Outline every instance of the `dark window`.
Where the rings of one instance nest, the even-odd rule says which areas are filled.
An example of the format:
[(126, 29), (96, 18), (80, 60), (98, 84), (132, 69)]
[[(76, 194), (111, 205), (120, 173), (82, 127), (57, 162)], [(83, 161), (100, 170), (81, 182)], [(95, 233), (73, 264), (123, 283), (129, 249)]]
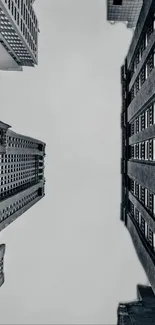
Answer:
[(154, 116), (153, 112), (154, 113), (153, 109), (153, 105), (152, 105), (149, 110), (149, 126), (152, 126), (153, 124), (154, 117), (153, 114)]
[(122, 5), (122, 0), (114, 0), (113, 3), (115, 5)]
[(153, 247), (153, 233), (150, 228), (148, 234), (148, 239), (151, 247)]
[(145, 221), (143, 217), (141, 215), (141, 230), (144, 235), (145, 233)]

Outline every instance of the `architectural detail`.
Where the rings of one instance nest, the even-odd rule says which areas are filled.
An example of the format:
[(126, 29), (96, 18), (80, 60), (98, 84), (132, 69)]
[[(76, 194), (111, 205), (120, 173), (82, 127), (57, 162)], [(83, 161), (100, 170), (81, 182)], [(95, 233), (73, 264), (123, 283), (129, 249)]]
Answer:
[(38, 33), (39, 29), (38, 25), (38, 21), (33, 8), (33, 1), (27, 0), (0, 0), (0, 70), (22, 70), (22, 66), (35, 66), (38, 62)]
[(12, 222), (38, 201), (44, 197), (44, 187), (45, 183), (44, 174), (45, 143), (35, 139), (15, 133), (11, 130), (9, 125), (0, 122), (0, 231)]
[(122, 138), (122, 161), (121, 165), (122, 173), (122, 192), (121, 219), (125, 224), (131, 235), (136, 251), (146, 273), (153, 290), (155, 294), (155, 0), (146, 0), (142, 7), (139, 18), (127, 56), (121, 72), (122, 90), (122, 111), (121, 116)]
[(107, 20), (111, 21), (112, 23), (117, 22), (124, 22), (126, 23), (128, 28), (133, 28), (136, 26), (137, 22), (140, 12), (143, 2), (143, 0), (107, 0)]
[(138, 300), (130, 303), (120, 303), (118, 309), (117, 313), (118, 315), (118, 320), (117, 325), (154, 325), (155, 321), (155, 297), (151, 288), (146, 286), (138, 285), (137, 288), (137, 294)]
[(5, 244), (1, 244), (0, 247), (0, 288), (3, 284), (5, 279), (4, 279), (3, 264), (4, 260), (5, 248)]

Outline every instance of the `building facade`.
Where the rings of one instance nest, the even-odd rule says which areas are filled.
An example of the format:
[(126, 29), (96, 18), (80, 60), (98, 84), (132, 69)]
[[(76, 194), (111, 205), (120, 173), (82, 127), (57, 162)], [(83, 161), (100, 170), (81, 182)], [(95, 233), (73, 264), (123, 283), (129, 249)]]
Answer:
[(0, 0), (0, 70), (22, 70), (22, 66), (32, 66), (32, 67), (38, 63), (38, 34), (39, 30), (38, 21), (35, 13), (33, 7), (33, 1), (29, 0)]
[(126, 59), (121, 71), (122, 91), (122, 111), (121, 116), (122, 138), (122, 161), (121, 165), (122, 173), (122, 191), (121, 220), (123, 221), (130, 233), (138, 256), (145, 271), (155, 294), (155, 0), (147, 0), (143, 4), (138, 21)]
[(0, 121), (0, 231), (2, 230), (16, 219), (28, 209), (42, 198), (44, 197), (45, 193), (44, 186), (45, 188), (44, 169), (45, 143), (29, 137), (18, 134), (10, 130), (10, 126)]
[(3, 284), (5, 279), (4, 277), (4, 273), (3, 266), (4, 260), (5, 248), (5, 244), (1, 244), (0, 247), (0, 288)]
[(137, 301), (132, 302), (128, 303), (120, 303), (117, 311), (118, 319), (117, 325), (154, 325), (155, 323), (155, 297), (151, 288), (152, 287), (138, 285), (137, 288)]
[(107, 20), (111, 21), (112, 23), (117, 22), (124, 22), (126, 23), (128, 28), (133, 28), (136, 26), (137, 22), (140, 13), (141, 7), (142, 9), (143, 0), (107, 0)]

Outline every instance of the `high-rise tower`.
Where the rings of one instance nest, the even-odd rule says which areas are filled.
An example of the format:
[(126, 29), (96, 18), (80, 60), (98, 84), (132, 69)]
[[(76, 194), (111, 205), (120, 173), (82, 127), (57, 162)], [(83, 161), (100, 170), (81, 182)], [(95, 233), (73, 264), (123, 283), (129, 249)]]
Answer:
[(45, 147), (45, 143), (35, 139), (15, 133), (11, 130), (9, 125), (0, 122), (0, 231), (7, 226), (43, 197), (45, 196), (44, 189), (45, 182), (44, 175), (44, 165)]
[(39, 29), (38, 22), (33, 6), (34, 1), (30, 0), (0, 0), (0, 69), (5, 70), (22, 70), (22, 66), (35, 66), (38, 62), (38, 33)]
[(143, 2), (143, 0), (107, 0), (107, 20), (111, 21), (111, 23), (120, 22), (124, 22), (126, 23), (128, 28), (133, 28), (136, 26), (137, 22), (140, 12)]

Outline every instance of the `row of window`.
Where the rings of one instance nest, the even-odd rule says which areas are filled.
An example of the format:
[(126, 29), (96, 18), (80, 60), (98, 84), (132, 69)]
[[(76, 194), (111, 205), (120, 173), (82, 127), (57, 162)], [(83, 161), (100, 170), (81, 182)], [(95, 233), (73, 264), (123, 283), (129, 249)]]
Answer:
[(155, 124), (155, 103), (154, 103), (149, 107), (147, 107), (143, 113), (142, 113), (136, 118), (133, 121), (130, 125), (130, 136), (131, 136), (138, 133), (151, 126), (154, 124)]
[(13, 147), (28, 148), (38, 149), (38, 144), (34, 142), (27, 140), (23, 138), (14, 137), (8, 136), (7, 139), (7, 144), (9, 147)]
[(130, 146), (130, 157), (131, 159), (144, 160), (155, 161), (155, 139), (151, 139), (149, 140), (148, 140), (134, 144)]
[(30, 172), (26, 171), (24, 175), (20, 175), (18, 174), (7, 177), (4, 181), (0, 180), (0, 187), (2, 191), (0, 192), (3, 192), (4, 188), (4, 186), (7, 186), (9, 184), (17, 182), (18, 182), (19, 184), (22, 179), (23, 183), (26, 183), (37, 178), (39, 176), (37, 175), (36, 174), (36, 173), (32, 171)]
[(17, 191), (23, 186), (21, 185), (30, 186), (32, 185), (38, 181), (38, 177), (34, 175), (35, 176), (25, 178), (25, 179), (17, 181), (14, 181), (0, 186), (0, 192), (1, 192), (0, 196), (1, 198), (5, 196), (8, 196), (8, 191), (9, 193), (12, 189), (13, 194), (15, 191), (14, 192), (15, 188)]
[(14, 165), (0, 166), (0, 175), (6, 173), (12, 173), (22, 171), (22, 172), (26, 170), (34, 169), (36, 167), (36, 163), (31, 163), (29, 164), (24, 164)]
[(147, 241), (152, 249), (154, 250), (155, 248), (155, 235), (149, 227), (147, 223), (141, 214), (135, 206), (130, 201), (130, 212), (132, 216), (136, 221), (139, 228), (144, 237)]
[(37, 198), (38, 194), (38, 190), (36, 191), (35, 191), (30, 194), (25, 196), (19, 200), (18, 200), (12, 204), (7, 206), (6, 208), (1, 211), (0, 212), (0, 222), (1, 222), (18, 211), (22, 208), (28, 204), (36, 198)]
[(40, 178), (34, 178), (36, 179), (25, 182), (21, 181), (18, 185), (16, 182), (11, 183), (4, 187), (0, 189), (0, 200), (2, 200), (12, 196), (13, 195), (17, 194), (22, 191), (38, 183), (38, 179)]
[(143, 66), (131, 89), (131, 101), (135, 98), (138, 92), (141, 88), (144, 83), (149, 76), (151, 72), (155, 66), (155, 53), (153, 50), (149, 56), (146, 63)]
[(139, 63), (141, 60), (145, 49), (146, 49), (150, 39), (150, 37), (152, 34), (155, 28), (155, 20), (154, 16), (152, 17), (150, 17), (150, 21), (146, 32), (143, 37), (140, 45), (137, 51), (135, 59), (132, 65), (131, 72), (131, 77), (132, 77), (134, 73), (135, 73)]
[[(0, 154), (0, 163), (4, 163), (17, 162), (21, 162), (34, 161), (37, 157), (36, 155), (28, 154)], [(40, 156), (38, 158), (40, 161)]]
[(147, 210), (152, 214), (155, 214), (155, 195), (149, 190), (141, 185), (136, 181), (135, 181), (132, 179), (130, 179), (130, 183), (129, 183), (130, 188), (129, 188), (131, 193), (137, 198), (145, 208)]

